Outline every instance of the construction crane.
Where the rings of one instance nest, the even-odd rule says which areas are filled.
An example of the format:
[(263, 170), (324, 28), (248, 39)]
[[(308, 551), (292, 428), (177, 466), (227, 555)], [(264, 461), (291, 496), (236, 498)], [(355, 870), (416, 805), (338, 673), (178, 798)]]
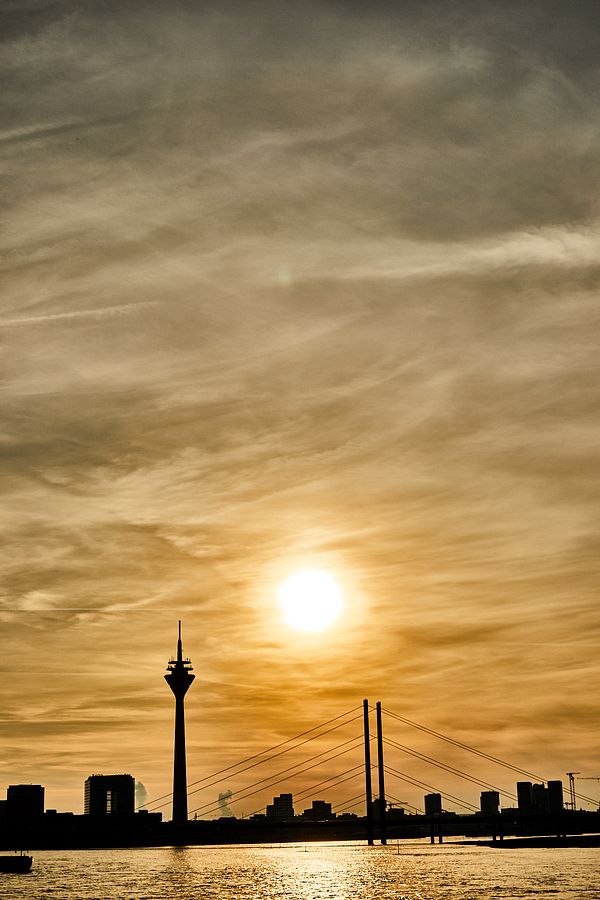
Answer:
[[(598, 782), (600, 782), (600, 776), (580, 776), (578, 780), (594, 780)], [(599, 810), (600, 808), (600, 802), (599, 800), (598, 804)]]
[(575, 789), (575, 776), (581, 774), (578, 772), (567, 772), (566, 774), (569, 779), (570, 809), (575, 810), (576, 806)]

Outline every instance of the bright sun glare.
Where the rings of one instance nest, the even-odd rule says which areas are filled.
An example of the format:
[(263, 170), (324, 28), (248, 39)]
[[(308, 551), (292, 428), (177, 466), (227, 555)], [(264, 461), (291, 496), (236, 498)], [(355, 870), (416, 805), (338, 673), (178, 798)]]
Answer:
[(294, 629), (314, 632), (321, 631), (331, 624), (339, 615), (343, 606), (342, 594), (334, 577), (328, 571), (307, 569), (299, 571), (291, 575), (280, 584), (278, 591), (278, 599), (286, 620)]

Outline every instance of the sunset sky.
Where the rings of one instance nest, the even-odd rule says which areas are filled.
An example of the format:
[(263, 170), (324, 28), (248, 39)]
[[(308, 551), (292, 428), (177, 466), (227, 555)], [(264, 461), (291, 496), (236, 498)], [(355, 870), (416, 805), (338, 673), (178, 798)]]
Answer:
[[(162, 674), (176, 646), (178, 618), (197, 678), (187, 698), (188, 781), (194, 781), (369, 700), (549, 779), (571, 771), (599, 777), (598, 704), (600, 681), (598, 414), (600, 226), (600, 6), (594, 2), (200, 2), (3, 0), (2, 55), (3, 256), (0, 331), (2, 480), (0, 798), (9, 783), (43, 783), (47, 806), (81, 812), (84, 780), (90, 773), (131, 772), (154, 798), (171, 790), (173, 700)], [(283, 621), (276, 597), (280, 581), (303, 568), (325, 569), (337, 579), (346, 600), (341, 617), (317, 635), (296, 631)], [(388, 719), (388, 736), (512, 791), (517, 777)], [(389, 749), (389, 765), (477, 804), (479, 789)], [(359, 751), (232, 807), (249, 814), (282, 790), (296, 791), (361, 761)], [(257, 770), (198, 796), (198, 804), (264, 776)], [(358, 780), (311, 796), (340, 801), (362, 791)], [(423, 790), (389, 781), (391, 794), (421, 807)], [(351, 727), (324, 738), (319, 750), (353, 736)], [(581, 792), (597, 798), (600, 783), (588, 781)]]

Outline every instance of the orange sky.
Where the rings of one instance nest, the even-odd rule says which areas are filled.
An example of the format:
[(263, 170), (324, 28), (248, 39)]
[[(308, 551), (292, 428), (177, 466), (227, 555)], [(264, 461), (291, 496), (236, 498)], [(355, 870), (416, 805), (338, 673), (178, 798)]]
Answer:
[[(188, 696), (188, 765), (190, 782), (358, 705), (365, 698), (551, 779), (571, 770), (600, 776), (598, 753), (598, 250), (598, 7), (594, 4), (504, 3), (354, 4), (48, 3), (8, 4), (2, 54), (7, 87), (0, 145), (6, 178), (0, 330), (2, 369), (2, 482), (0, 783), (45, 783), (48, 806), (81, 811), (84, 779), (92, 772), (132, 772), (153, 798), (170, 790), (173, 699), (162, 678), (181, 620), (197, 678)], [(275, 590), (284, 576), (307, 565), (334, 572), (346, 595), (345, 613), (320, 636), (296, 633), (281, 621)], [(390, 737), (513, 791), (516, 777), (391, 722)], [(390, 750), (390, 764), (476, 804), (479, 790)], [(309, 773), (240, 805), (247, 815), (279, 791), (311, 786)], [(390, 783), (394, 796), (420, 806), (423, 790)], [(202, 794), (202, 803), (253, 780), (249, 775)], [(324, 796), (337, 802), (361, 791), (357, 781)], [(331, 762), (330, 774), (347, 769), (360, 754)]]

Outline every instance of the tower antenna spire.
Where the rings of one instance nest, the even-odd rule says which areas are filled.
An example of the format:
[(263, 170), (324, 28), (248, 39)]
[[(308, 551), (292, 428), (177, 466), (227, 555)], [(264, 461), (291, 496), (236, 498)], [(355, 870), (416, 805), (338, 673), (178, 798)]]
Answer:
[(192, 671), (191, 660), (183, 658), (181, 632), (181, 620), (179, 620), (178, 628), (177, 654), (176, 659), (171, 658), (167, 665), (167, 674), (164, 676), (175, 697), (175, 727), (174, 750), (173, 787), (173, 822), (178, 825), (185, 824), (188, 818), (185, 731), (184, 697), (195, 677)]

